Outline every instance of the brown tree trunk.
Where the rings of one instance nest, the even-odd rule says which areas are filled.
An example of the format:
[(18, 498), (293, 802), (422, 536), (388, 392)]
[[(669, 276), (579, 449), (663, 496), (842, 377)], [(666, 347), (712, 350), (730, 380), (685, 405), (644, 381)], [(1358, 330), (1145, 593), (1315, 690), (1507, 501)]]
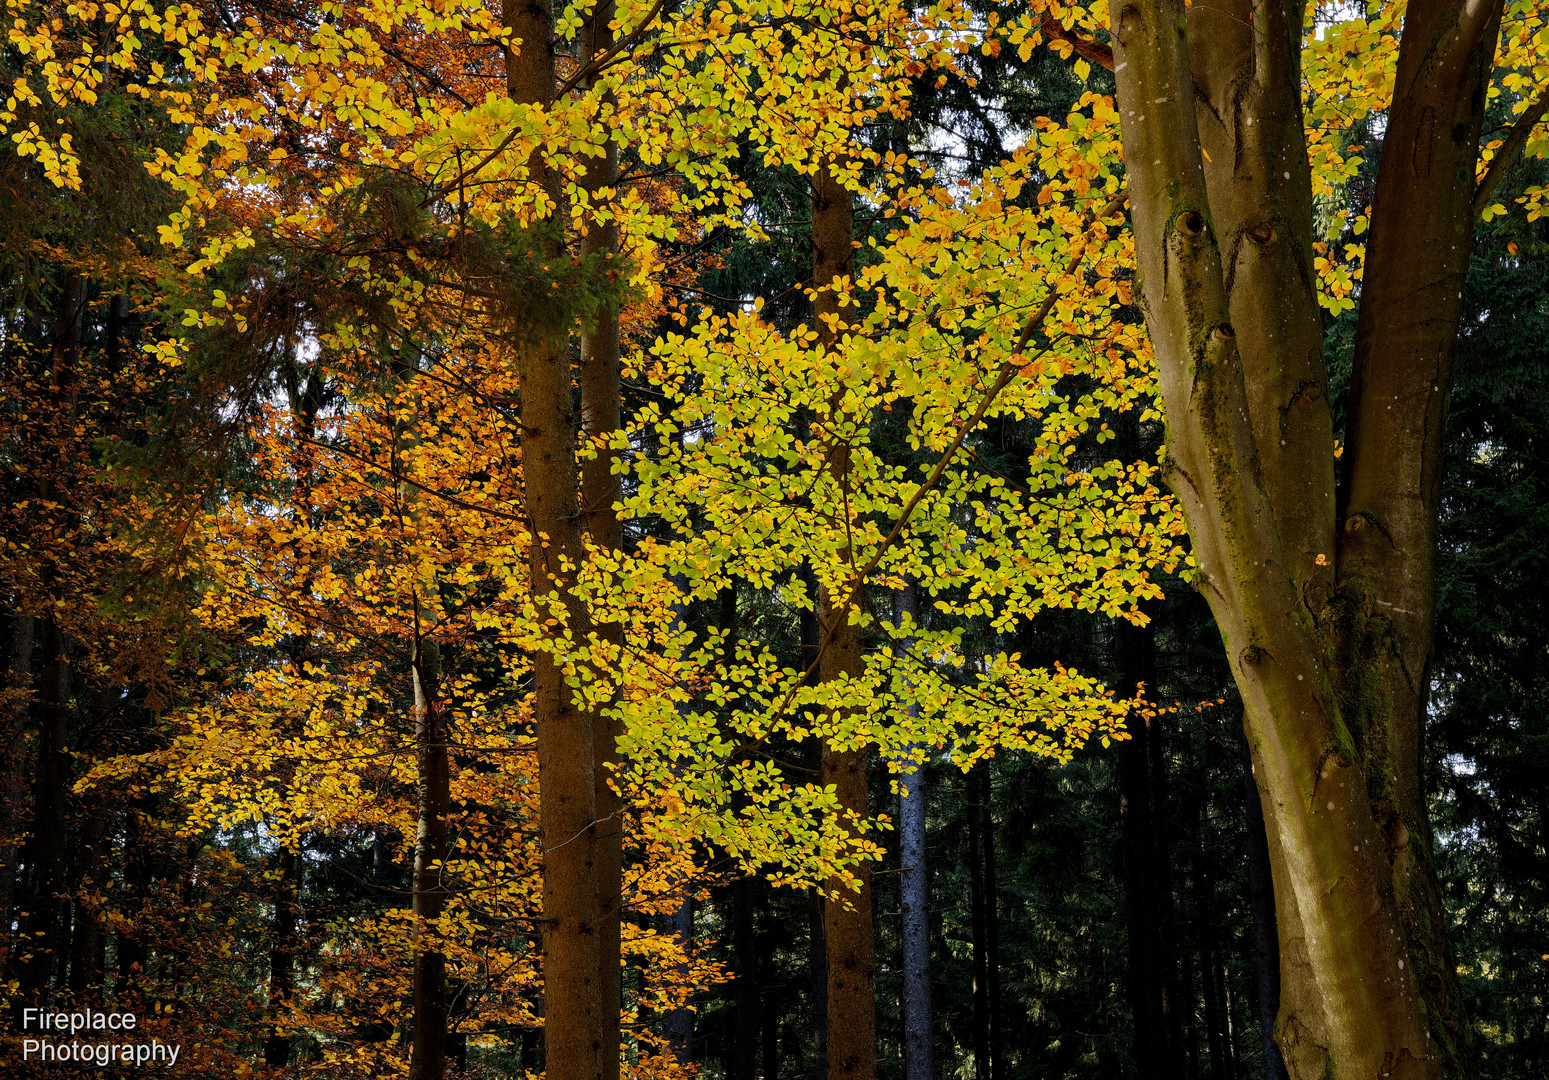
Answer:
[(430, 940), (433, 933), (427, 925), (442, 916), (447, 892), (442, 865), (447, 855), (448, 821), (450, 810), (450, 770), (445, 713), (438, 698), (439, 650), (433, 640), (417, 636), (413, 661), (414, 729), (418, 778), (418, 817), (412, 884), (412, 910), (417, 928), (413, 967), (414, 1028), (409, 1073), (410, 1080), (441, 1080), (445, 1073), (448, 1048), (448, 1015), (446, 957)]
[[(857, 868), (860, 891), (842, 890), (825, 904), (824, 932), (827, 979), (827, 1064), (831, 1080), (873, 1080), (876, 1070), (873, 933), (869, 862)], [(813, 178), (814, 284), (824, 288), (837, 277), (853, 275), (853, 196), (823, 163)], [(851, 582), (819, 589), (819, 678), (825, 683), (858, 675), (862, 669), (860, 627), (851, 623)], [(822, 783), (834, 786), (840, 806), (864, 820), (868, 814), (868, 747), (824, 747), (821, 770)], [(836, 294), (820, 291), (815, 307), (820, 346), (834, 348), (840, 339), (834, 321), (843, 317)], [(827, 469), (842, 492), (851, 489), (849, 449), (836, 441), (828, 452)], [(847, 527), (836, 520), (836, 530)]]
[[(545, 1067), (548, 1080), (602, 1080), (604, 1058), (617, 1057), (617, 1046), (600, 1046), (602, 1000), (599, 935), (603, 912), (596, 854), (597, 788), (594, 718), (577, 704), (567, 687), (561, 659), (542, 649), (534, 655), (534, 712), (539, 770), (539, 833), (545, 859), (542, 891)], [(529, 586), (539, 611), (564, 622), (549, 638), (555, 651), (565, 650), (564, 631), (581, 640), (591, 631), (584, 608), (575, 594), (576, 570), (585, 558), (576, 456), (578, 423), (572, 407), (572, 371), (563, 346), (535, 333), (515, 342), (520, 364), (523, 496), (530, 534)], [(548, 106), (555, 94), (552, 8), (548, 0), (506, 0), (505, 21), (522, 45), (507, 58), (507, 89), (512, 101)], [(531, 176), (559, 206), (561, 193), (557, 179), (536, 155), (530, 163)], [(546, 256), (560, 256), (558, 240), (550, 239)]]
[(1358, 327), (1344, 506), (1334, 506), (1333, 445), (1312, 264), (1311, 185), (1301, 114), (1301, 4), (1263, 0), (1133, 0), (1114, 13), (1115, 67), (1139, 265), (1140, 299), (1158, 362), (1169, 429), (1167, 476), (1187, 517), (1202, 589), (1213, 608), (1242, 697), (1267, 829), (1279, 927), (1282, 999), (1276, 1035), (1293, 1078), (1378, 1076), (1416, 1080), (1471, 1073), (1465, 1017), (1444, 930), (1420, 785), (1419, 749), (1433, 625), (1437, 479), (1461, 289), (1473, 224), (1474, 171), (1487, 80), (1498, 34), (1499, 6), (1446, 0), (1411, 5), (1403, 27), (1394, 101), (1384, 135)]
[[(603, 909), (598, 929), (599, 975), (598, 1039), (602, 1047), (601, 1080), (617, 1080), (620, 1074), (621, 942), (623, 890), (622, 801), (611, 784), (612, 766), (620, 760), (616, 744), (622, 728), (609, 709), (594, 719), (595, 805), (595, 850), (597, 885)], [(615, 434), (622, 426), (619, 310), (616, 301), (604, 302), (581, 340), (579, 376), (583, 438), (594, 444)], [(612, 472), (617, 453), (596, 447), (581, 469), (581, 498), (587, 530), (594, 545), (605, 553), (622, 549), (623, 525), (614, 506), (622, 497), (620, 476)], [(609, 0), (600, 0), (585, 21), (580, 43), (582, 57), (596, 57), (612, 46), (615, 5)], [(618, 148), (609, 140), (601, 156), (589, 159), (580, 185), (601, 201), (600, 190), (615, 187), (618, 177)], [(582, 258), (618, 263), (619, 259), (617, 226), (592, 224), (578, 244)], [(615, 649), (622, 649), (623, 631), (621, 624), (598, 624), (596, 634)]]

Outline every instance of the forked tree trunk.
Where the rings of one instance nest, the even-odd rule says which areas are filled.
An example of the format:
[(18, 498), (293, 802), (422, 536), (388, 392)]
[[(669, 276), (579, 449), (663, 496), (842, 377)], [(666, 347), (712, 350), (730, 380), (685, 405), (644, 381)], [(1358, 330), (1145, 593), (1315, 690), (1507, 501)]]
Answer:
[(1500, 15), (1499, 4), (1444, 0), (1411, 3), (1403, 28), (1394, 102), (1386, 121), (1361, 300), (1343, 499), (1336, 505), (1332, 428), (1313, 271), (1311, 183), (1302, 119), (1299, 59), (1304, 7), (1267, 0), (1126, 0), (1114, 9), (1115, 69), (1139, 265), (1140, 299), (1159, 366), (1169, 434), (1167, 476), (1184, 509), (1201, 576), (1243, 698), (1275, 882), (1282, 988), (1277, 1035), (1291, 1077), (1436, 1078), (1471, 1073), (1466, 1021), (1445, 933), (1420, 782), (1420, 745), (1435, 608), (1434, 575), (1441, 445), (1464, 272), (1471, 241), (1478, 139)]
[[(861, 885), (858, 893), (841, 887), (824, 907), (824, 941), (827, 976), (827, 1069), (831, 1080), (873, 1080), (876, 1070), (873, 929), (870, 863), (864, 863), (855, 870)], [(824, 162), (813, 177), (813, 284), (822, 289), (839, 276), (853, 276), (854, 198)], [(850, 582), (819, 589), (819, 678), (825, 683), (859, 675), (862, 669), (861, 628), (851, 622)], [(864, 820), (868, 812), (868, 747), (824, 747), (820, 774), (824, 785), (833, 785), (840, 806)], [(832, 319), (845, 316), (833, 291), (820, 292), (815, 307), (819, 345), (834, 348), (840, 338)], [(851, 489), (849, 448), (835, 441), (828, 453), (827, 469), (840, 490)]]
[[(617, 1058), (617, 1041), (604, 1049), (599, 1040), (602, 1000), (599, 935), (603, 912), (596, 855), (597, 785), (594, 718), (576, 702), (566, 684), (561, 660), (541, 649), (535, 653), (533, 706), (539, 768), (539, 835), (543, 851), (542, 922), (545, 1069), (547, 1080), (602, 1080), (604, 1058)], [(537, 332), (515, 341), (521, 379), (522, 470), (524, 507), (528, 523), (530, 589), (541, 618), (555, 617), (565, 624), (553, 630), (554, 649), (562, 649), (565, 630), (581, 641), (590, 631), (586, 612), (576, 593), (576, 569), (586, 559), (581, 508), (578, 503), (577, 421), (572, 404), (572, 371), (564, 346)], [(556, 90), (552, 7), (549, 0), (506, 0), (505, 22), (521, 45), (507, 54), (507, 92), (514, 102), (550, 107)], [(560, 206), (559, 180), (536, 154), (530, 162), (531, 177)], [(545, 240), (545, 256), (557, 259), (561, 253), (557, 237)]]

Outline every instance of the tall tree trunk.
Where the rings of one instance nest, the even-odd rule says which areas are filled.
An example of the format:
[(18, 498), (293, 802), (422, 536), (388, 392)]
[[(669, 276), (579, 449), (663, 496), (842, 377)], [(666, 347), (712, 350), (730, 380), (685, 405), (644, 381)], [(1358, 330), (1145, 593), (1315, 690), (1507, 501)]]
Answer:
[(1001, 1016), (1001, 974), (999, 941), (998, 886), (995, 835), (991, 798), (990, 763), (985, 761), (975, 773), (975, 781), (979, 790), (978, 803), (981, 819), (985, 939), (985, 963), (988, 999), (988, 1030), (989, 1074), (992, 1078), (1002, 1075), (1004, 1061)]
[[(581, 338), (579, 375), (583, 438), (595, 446), (581, 468), (581, 502), (592, 544), (605, 553), (622, 549), (623, 527), (614, 505), (622, 499), (621, 477), (612, 470), (617, 454), (595, 445), (617, 433), (622, 425), (619, 309), (616, 300), (602, 303), (591, 325)], [(621, 938), (623, 893), (622, 800), (611, 785), (612, 768), (620, 759), (616, 744), (622, 728), (610, 708), (594, 719), (595, 805), (595, 850), (597, 885), (603, 910), (598, 928), (599, 976), (598, 1040), (602, 1048), (601, 1080), (618, 1080), (620, 1074)], [(583, 58), (597, 57), (612, 47), (615, 6), (610, 0), (599, 0), (583, 25), (579, 48)], [(602, 202), (602, 190), (617, 186), (619, 149), (610, 139), (599, 156), (588, 159), (581, 186)], [(592, 224), (579, 241), (580, 256), (618, 263), (618, 227), (612, 223)], [(598, 624), (595, 633), (615, 650), (622, 650), (623, 628), (617, 623)]]
[(413, 967), (414, 1034), (409, 1069), (410, 1080), (441, 1080), (445, 1073), (448, 1048), (448, 1000), (445, 956), (433, 942), (429, 924), (441, 917), (447, 894), (443, 865), (447, 852), (450, 805), (450, 768), (445, 714), (438, 697), (439, 649), (433, 640), (417, 635), (413, 659), (414, 727), (418, 781), (418, 811), (411, 904), (417, 930)]
[[(124, 837), (121, 872), (124, 885), (124, 909), (127, 925), (132, 928), (148, 924), (149, 920), (136, 917), (143, 913), (152, 882), (150, 859), (146, 834), (147, 815), (140, 806), (130, 805), (125, 814)], [(142, 997), (140, 989), (141, 981), (148, 971), (149, 957), (143, 942), (132, 929), (117, 933), (115, 952), (116, 966), (114, 994), (115, 1004), (122, 1009), (138, 1005)]]
[(1149, 1080), (1180, 1080), (1184, 1073), (1184, 1051), (1169, 842), (1165, 758), (1160, 721), (1150, 714), (1157, 681), (1155, 623), (1140, 628), (1121, 620), (1114, 623), (1117, 665), (1122, 674), (1124, 694), (1134, 695), (1144, 686), (1145, 711), (1133, 710), (1126, 718), (1127, 739), (1116, 746), (1120, 799), (1122, 869), (1127, 927), (1128, 992), (1133, 1024), (1132, 1048), (1139, 1077)]
[[(19, 969), (23, 997), (43, 1002), (49, 999), (63, 944), (61, 913), (67, 910), (65, 853), (70, 830), (68, 792), (70, 766), (68, 709), (70, 674), (65, 640), (57, 618), (53, 594), (59, 575), (56, 566), (43, 567), (43, 598), (49, 602), (41, 623), (37, 677), (29, 712), (37, 732), (32, 819), (25, 861), (32, 876), (25, 915), (21, 920), (23, 961)], [(61, 292), (51, 353), (51, 407), (60, 431), (69, 431), (77, 394), (82, 283), (79, 275), (67, 273)], [(67, 496), (60, 486), (64, 462), (56, 460), (51, 468), (45, 467), (40, 493), (44, 502), (58, 506), (52, 511), (65, 516), (58, 526), (66, 532), (73, 515), (63, 507)]]
[[(605, 1059), (617, 1057), (617, 1045), (600, 1046), (602, 998), (599, 936), (603, 912), (596, 853), (597, 783), (595, 719), (572, 697), (564, 676), (565, 631), (582, 641), (591, 631), (587, 614), (575, 591), (577, 569), (585, 559), (577, 464), (577, 418), (573, 411), (571, 368), (562, 344), (535, 336), (515, 342), (520, 364), (523, 496), (530, 534), (530, 589), (539, 612), (553, 612), (565, 623), (534, 656), (534, 716), (539, 767), (539, 830), (544, 859), (542, 890), (545, 1066), (547, 1080), (602, 1080)], [(507, 54), (507, 90), (512, 101), (548, 107), (554, 101), (555, 79), (552, 8), (549, 0), (506, 0), (505, 22), (521, 46)], [(530, 175), (559, 207), (562, 194), (557, 178), (536, 153), (529, 164)], [(561, 255), (558, 239), (549, 239), (547, 256)]]
[(825, 925), (826, 903), (820, 895), (814, 895), (809, 904), (809, 965), (812, 982), (810, 994), (812, 1002), (813, 1073), (816, 1080), (829, 1080), (828, 1053), (828, 968), (825, 944)]
[[(1196, 849), (1197, 868), (1196, 889), (1202, 904), (1196, 918), (1207, 1051), (1213, 1080), (1232, 1080), (1235, 1074), (1228, 1028), (1226, 997), (1226, 979), (1221, 957), (1215, 915), (1218, 909), (1218, 899), (1215, 878), (1205, 863), (1206, 855), (1202, 849)], [(1200, 837), (1204, 825), (1202, 813), (1196, 819), (1196, 837)]]
[[(813, 895), (809, 904), (809, 925), (808, 958), (811, 981), (810, 995), (812, 1006), (813, 1073), (816, 1080), (828, 1080), (828, 985), (827, 962), (824, 934), (825, 903), (821, 896)], [(801, 650), (801, 667), (804, 671), (819, 654), (819, 627), (816, 610), (803, 608), (799, 618), (799, 631)], [(816, 592), (816, 576), (809, 564), (800, 570), (804, 587), (810, 597)], [(821, 771), (823, 756), (822, 746), (814, 746), (808, 765), (812, 771)], [(804, 422), (799, 422), (798, 437), (804, 440), (811, 436)]]
[(101, 1003), (105, 968), (105, 934), (100, 921), (86, 898), (90, 894), (98, 895), (108, 883), (109, 852), (111, 847), (107, 820), (100, 812), (88, 815), (80, 832), (77, 854), (77, 881), (71, 905), (72, 918), (69, 990), (74, 1003)]
[(734, 1014), (730, 1080), (756, 1080), (760, 1033), (760, 971), (754, 925), (754, 902), (755, 878), (744, 875), (730, 883), (732, 936)]
[(1403, 24), (1394, 101), (1386, 119), (1358, 326), (1343, 506), (1334, 505), (1332, 426), (1313, 273), (1310, 174), (1301, 114), (1302, 4), (1239, 0), (1133, 0), (1114, 13), (1115, 69), (1139, 265), (1140, 299), (1158, 362), (1169, 430), (1166, 476), (1183, 506), (1201, 576), (1244, 702), (1275, 882), (1282, 980), (1277, 1036), (1291, 1077), (1382, 1076), (1419, 1080), (1472, 1072), (1466, 1021), (1445, 933), (1420, 785), (1419, 750), (1433, 626), (1437, 484), (1462, 281), (1470, 248), (1478, 140), (1501, 6), (1445, 0), (1412, 5)]
[(982, 794), (977, 772), (964, 776), (966, 810), (968, 830), (968, 864), (970, 887), (972, 1045), (975, 1080), (992, 1080), (989, 965), (984, 850), (986, 839), (983, 832)]
[(761, 957), (762, 983), (762, 1070), (763, 1080), (778, 1080), (780, 1069), (780, 1023), (782, 1002), (776, 982), (778, 974), (767, 944)]
[[(824, 932), (827, 973), (827, 1064), (832, 1080), (873, 1080), (876, 1068), (874, 947), (870, 863), (855, 869), (861, 885), (858, 893), (842, 887), (825, 905)], [(853, 276), (854, 195), (838, 180), (825, 160), (813, 176), (813, 282), (821, 289), (837, 278)], [(851, 581), (820, 588), (818, 610), (820, 640), (819, 677), (825, 683), (856, 676), (863, 670), (861, 628), (851, 622)], [(821, 771), (823, 785), (833, 785), (840, 807), (862, 819), (868, 817), (868, 747), (824, 747)], [(835, 292), (821, 291), (815, 305), (819, 345), (836, 348), (840, 335), (836, 323), (844, 317)], [(828, 451), (827, 470), (841, 491), (851, 491), (849, 447), (836, 441)], [(848, 523), (836, 522), (836, 529), (845, 529)]]
[(1246, 810), (1246, 827), (1248, 844), (1247, 883), (1255, 966), (1255, 984), (1266, 1080), (1289, 1080), (1274, 1032), (1280, 997), (1280, 969), (1272, 875), (1261, 800), (1253, 775), (1251, 756), (1245, 743), (1243, 749), (1243, 791)]
[(24, 748), (28, 709), (34, 679), (33, 660), (36, 619), (17, 613), (7, 619), (7, 689), (16, 694), (13, 705), (6, 710), (0, 745), (0, 924), (8, 933), (13, 923), (21, 848), (14, 838), (21, 822), (19, 812), (25, 803), (27, 765)]
[(295, 988), (295, 963), (298, 950), (297, 933), (302, 882), (302, 860), (300, 854), (284, 844), (275, 853), (275, 873), (270, 934), (269, 985), (266, 1022), (268, 1030), (264, 1042), (265, 1064), (279, 1069), (289, 1063), (292, 1045), (284, 1018), (285, 1011), (291, 1006)]
[[(902, 1004), (904, 1080), (934, 1080), (934, 1054), (929, 941), (929, 881), (926, 844), (926, 783), (924, 763), (905, 770), (899, 777), (900, 888), (902, 915)], [(913, 583), (894, 593), (895, 619), (902, 628), (905, 616), (917, 619), (918, 589)], [(907, 707), (910, 717), (918, 716), (918, 704), (911, 699)], [(913, 650), (913, 638), (905, 638), (901, 644), (905, 651)]]
[[(297, 836), (294, 848), (282, 840), (277, 847), (270, 933), (270, 979), (266, 1013), (265, 1062), (273, 1067), (284, 1067), (290, 1060), (292, 1044), (284, 1014), (293, 1008), (296, 985), (295, 973), (300, 941), (298, 926), (301, 910), (304, 865)], [(296, 432), (290, 462), (293, 485), (290, 512), (298, 528), (311, 526), (313, 514), (313, 447), (317, 416), (323, 404), (325, 386), (321, 365), (314, 365), (304, 378), (301, 364), (293, 351), (285, 371), (287, 395)], [(289, 661), (294, 679), (307, 680), (307, 663), (312, 655), (312, 627), (308, 619), (290, 642)], [(306, 592), (316, 572), (309, 561), (298, 565), (297, 591)], [(286, 716), (282, 730), (289, 737), (301, 737), (301, 717)], [(412, 500), (412, 489), (401, 484), (400, 492)], [(401, 423), (394, 434), (401, 438), (406, 427)], [(399, 371), (400, 379), (409, 372)]]

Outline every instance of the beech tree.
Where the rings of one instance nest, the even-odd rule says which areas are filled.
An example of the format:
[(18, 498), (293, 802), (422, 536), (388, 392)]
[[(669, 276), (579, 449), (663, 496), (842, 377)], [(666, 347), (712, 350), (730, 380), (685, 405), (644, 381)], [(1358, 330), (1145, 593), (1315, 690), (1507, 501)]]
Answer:
[[(1112, 52), (1137, 250), (1138, 297), (1159, 366), (1168, 428), (1165, 470), (1187, 518), (1202, 589), (1216, 617), (1241, 696), (1270, 845), (1280, 942), (1281, 1008), (1275, 1031), (1291, 1077), (1443, 1077), (1471, 1072), (1470, 1032), (1436, 881), (1420, 764), (1433, 633), (1440, 460), (1465, 270), (1476, 216), (1490, 206), (1496, 183), (1543, 113), (1541, 55), (1533, 28), (1497, 61), (1503, 5), (1434, 0), (1378, 9), (1354, 31), (1368, 39), (1367, 69), (1339, 76), (1370, 88), (1383, 115), (1379, 164), (1360, 285), (1345, 290), (1360, 309), (1343, 460), (1339, 460), (1323, 346), (1313, 178), (1320, 124), (1304, 114), (1302, 3), (1124, 0), (1111, 8)], [(1496, 65), (1506, 65), (1506, 92), (1521, 92), (1516, 125), (1481, 178), (1481, 128)], [(1509, 21), (1533, 20), (1524, 5), (1506, 6)]]

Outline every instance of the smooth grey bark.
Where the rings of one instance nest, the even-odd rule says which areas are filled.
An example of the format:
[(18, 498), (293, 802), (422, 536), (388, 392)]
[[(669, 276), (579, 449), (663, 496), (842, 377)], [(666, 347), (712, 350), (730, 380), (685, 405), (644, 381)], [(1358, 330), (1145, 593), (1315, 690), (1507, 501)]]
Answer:
[(1402, 32), (1395, 97), (1384, 136), (1359, 315), (1343, 502), (1335, 506), (1332, 435), (1313, 275), (1310, 177), (1301, 117), (1301, 3), (1267, 0), (1132, 0), (1116, 7), (1112, 26), (1116, 79), (1138, 256), (1139, 298), (1156, 355), (1169, 429), (1165, 474), (1187, 518), (1202, 589), (1215, 614), (1243, 701), (1275, 887), (1281, 974), (1277, 1037), (1290, 1076), (1429, 1078), (1469, 1074), (1468, 1030), (1444, 929), (1420, 784), (1419, 748), (1433, 627), (1437, 478), (1461, 288), (1473, 222), (1474, 162), (1500, 6), (1451, 0), (1411, 4)]
[[(899, 776), (900, 887), (902, 915), (902, 1003), (904, 1080), (932, 1080), (935, 1075), (929, 939), (929, 873), (926, 844), (926, 811), (927, 789), (923, 763), (905, 769)], [(912, 583), (894, 593), (894, 618), (902, 631), (904, 616), (917, 619), (918, 589)], [(906, 653), (914, 647), (914, 638), (902, 638), (901, 645)], [(918, 705), (911, 700), (907, 707), (910, 717), (918, 716)]]

